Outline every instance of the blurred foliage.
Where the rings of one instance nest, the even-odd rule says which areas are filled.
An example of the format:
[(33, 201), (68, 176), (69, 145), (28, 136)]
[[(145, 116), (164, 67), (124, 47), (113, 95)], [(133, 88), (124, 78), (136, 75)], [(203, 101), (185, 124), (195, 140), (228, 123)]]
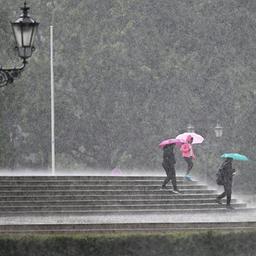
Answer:
[[(219, 153), (236, 151), (248, 155), (251, 159), (255, 159), (255, 149), (256, 45), (256, 2), (252, 0), (243, 1), (239, 0), (194, 0), (190, 1), (170, 0), (151, 1), (141, 0), (42, 0), (28, 2), (31, 8), (31, 13), (40, 23), (39, 34), (36, 41), (37, 48), (21, 78), (10, 87), (0, 90), (0, 166), (8, 168), (27, 167), (47, 168), (50, 162), (50, 91), (49, 26), (54, 25), (54, 51), (56, 130), (56, 150), (57, 158), (66, 160), (58, 163), (59, 167), (70, 168), (74, 162), (84, 167), (109, 168), (156, 168), (160, 167), (162, 151), (157, 148), (161, 140), (184, 132), (188, 123), (194, 124), (197, 132), (203, 135), (211, 146), (202, 147), (195, 146), (198, 153), (197, 172), (202, 173), (209, 155), (213, 156), (211, 163), (220, 164)], [(0, 19), (1, 65), (12, 65), (20, 60), (14, 58), (12, 32), (8, 21), (17, 18), (19, 4), (16, 0), (0, 1), (4, 8)], [(223, 138), (217, 141), (214, 135), (214, 127), (218, 120), (224, 128)], [(253, 164), (247, 169), (254, 170)]]

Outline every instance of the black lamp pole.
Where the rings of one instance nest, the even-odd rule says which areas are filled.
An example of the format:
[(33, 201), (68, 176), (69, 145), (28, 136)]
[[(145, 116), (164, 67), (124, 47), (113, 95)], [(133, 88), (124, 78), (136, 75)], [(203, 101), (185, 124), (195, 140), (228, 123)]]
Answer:
[(21, 8), (22, 12), (20, 16), (15, 22), (11, 22), (12, 28), (14, 35), (16, 43), (16, 48), (19, 56), (22, 60), (22, 64), (20, 67), (16, 68), (5, 69), (0, 66), (0, 87), (4, 87), (12, 83), (13, 83), (14, 79), (18, 78), (25, 67), (27, 63), (27, 59), (31, 57), (33, 52), (35, 49), (34, 44), (34, 40), (37, 30), (39, 23), (32, 19), (28, 13), (29, 8), (24, 1), (24, 7)]

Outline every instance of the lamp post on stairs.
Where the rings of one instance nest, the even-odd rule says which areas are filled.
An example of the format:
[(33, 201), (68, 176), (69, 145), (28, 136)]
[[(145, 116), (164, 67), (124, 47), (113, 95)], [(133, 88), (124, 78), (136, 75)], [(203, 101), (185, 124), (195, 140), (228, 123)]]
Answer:
[[(223, 128), (219, 123), (219, 121), (217, 121), (217, 123), (215, 127), (214, 128), (214, 132), (215, 136), (214, 141), (213, 143), (206, 141), (207, 145), (207, 152), (206, 167), (205, 172), (206, 177), (205, 179), (207, 184), (209, 180), (210, 179), (208, 178), (212, 176), (209, 174), (209, 160), (211, 159), (210, 156), (212, 152), (213, 151), (215, 158), (219, 157), (219, 155), (220, 154), (216, 153), (220, 151), (218, 149), (220, 145), (219, 144), (220, 138), (222, 137), (223, 133)], [(211, 146), (213, 146), (213, 150), (211, 150)]]

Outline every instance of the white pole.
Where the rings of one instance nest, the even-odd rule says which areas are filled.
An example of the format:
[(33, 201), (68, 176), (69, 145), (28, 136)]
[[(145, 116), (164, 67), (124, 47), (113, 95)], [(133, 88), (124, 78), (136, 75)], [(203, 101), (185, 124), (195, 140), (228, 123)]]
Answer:
[(51, 75), (51, 143), (52, 161), (51, 160), (52, 168), (52, 175), (55, 175), (55, 118), (54, 113), (55, 115), (54, 108), (54, 81), (53, 62), (53, 27), (51, 24), (50, 29), (50, 57)]

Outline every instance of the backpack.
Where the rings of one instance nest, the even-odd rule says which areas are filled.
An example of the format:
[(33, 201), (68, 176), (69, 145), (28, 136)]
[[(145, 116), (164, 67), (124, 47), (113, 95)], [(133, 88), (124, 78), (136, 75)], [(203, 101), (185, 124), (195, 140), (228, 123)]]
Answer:
[(217, 185), (224, 185), (224, 181), (223, 176), (222, 169), (219, 169), (217, 173), (216, 174), (216, 181)]

